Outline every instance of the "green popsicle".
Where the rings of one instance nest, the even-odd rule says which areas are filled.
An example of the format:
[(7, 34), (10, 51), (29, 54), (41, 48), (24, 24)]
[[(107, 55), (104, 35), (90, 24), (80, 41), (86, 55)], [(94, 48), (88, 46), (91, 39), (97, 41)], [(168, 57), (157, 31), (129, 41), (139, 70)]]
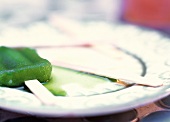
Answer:
[(3, 46), (1, 46), (0, 49), (0, 86), (16, 87), (24, 84), (24, 81), (29, 80), (37, 79), (38, 80), (41, 82), (44, 82), (49, 80), (51, 76), (52, 67), (50, 62), (47, 60), (42, 58), (37, 54), (36, 50), (29, 48), (26, 47), (22, 48), (11, 48)]

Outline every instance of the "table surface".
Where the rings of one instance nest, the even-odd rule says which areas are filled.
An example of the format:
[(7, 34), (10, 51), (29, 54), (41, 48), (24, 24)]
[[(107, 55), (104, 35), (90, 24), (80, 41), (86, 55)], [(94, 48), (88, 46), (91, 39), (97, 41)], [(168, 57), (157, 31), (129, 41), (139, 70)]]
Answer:
[[(137, 116), (139, 119), (139, 120), (143, 118), (147, 115), (154, 112), (164, 110), (164, 108), (160, 107), (154, 102), (155, 103), (152, 103), (142, 106), (138, 108), (134, 108), (136, 109), (138, 114)], [(0, 109), (0, 122), (4, 122), (6, 120), (13, 119), (21, 117), (27, 117), (27, 116), (31, 117), (30, 115), (26, 115), (22, 114), (9, 111)], [(79, 118), (42, 118), (49, 121), (50, 122), (59, 122), (57, 121), (64, 122), (82, 122), (83, 118), (83, 117)]]

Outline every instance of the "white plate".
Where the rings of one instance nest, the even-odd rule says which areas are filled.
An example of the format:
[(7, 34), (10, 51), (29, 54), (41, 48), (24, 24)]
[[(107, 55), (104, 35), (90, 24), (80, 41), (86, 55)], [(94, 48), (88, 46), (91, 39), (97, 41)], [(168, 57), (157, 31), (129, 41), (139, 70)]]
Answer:
[[(130, 71), (140, 75), (155, 77), (159, 78), (164, 81), (164, 85), (161, 87), (155, 88), (140, 86), (133, 86), (116, 92), (110, 93), (91, 96), (71, 97), (56, 97), (56, 101), (55, 105), (51, 106), (44, 105), (33, 95), (29, 93), (19, 90), (8, 88), (0, 87), (0, 106), (1, 108), (17, 112), (31, 114), (39, 116), (49, 117), (70, 116), (74, 117), (81, 116), (89, 116), (105, 114), (110, 113), (115, 113), (123, 111), (137, 107), (157, 100), (169, 94), (168, 84), (169, 85), (168, 81), (170, 78), (170, 59), (167, 54), (170, 52), (170, 40), (159, 33), (153, 31), (149, 31), (135, 27), (135, 26), (118, 25), (116, 26), (112, 26), (112, 30), (109, 30), (108, 33), (111, 34), (109, 38), (115, 41), (108, 41), (111, 43), (124, 50), (128, 51), (131, 55), (127, 54), (132, 58), (124, 58), (135, 64), (132, 66), (128, 67)], [(49, 50), (45, 53), (41, 53), (45, 50), (40, 49), (39, 53), (46, 58)], [(99, 26), (93, 23), (94, 25), (90, 24), (90, 26), (93, 26), (99, 29), (104, 26)], [(57, 59), (61, 59), (62, 57), (60, 54)], [(126, 64), (123, 60), (121, 64)], [(107, 65), (102, 68), (108, 68)], [(123, 70), (122, 66), (120, 70)], [(103, 24), (107, 26), (109, 25)], [(48, 58), (50, 59), (50, 55)], [(139, 63), (135, 63), (136, 61)], [(101, 25), (101, 23), (98, 24)]]

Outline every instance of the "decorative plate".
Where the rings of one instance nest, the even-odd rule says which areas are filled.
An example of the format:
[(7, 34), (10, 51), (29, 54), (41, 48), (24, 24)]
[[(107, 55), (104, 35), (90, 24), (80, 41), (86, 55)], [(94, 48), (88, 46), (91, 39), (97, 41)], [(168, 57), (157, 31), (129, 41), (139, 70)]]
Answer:
[[(54, 33), (52, 41), (47, 44), (47, 42), (43, 42), (40, 44), (40, 40), (36, 41), (31, 44), (27, 42), (24, 43), (23, 39), (32, 34), (33, 36), (33, 30), (36, 29), (32, 27), (28, 27), (30, 35), (28, 34), (25, 28), (16, 29), (16, 33), (22, 33), (20, 42), (16, 45), (9, 44), (10, 40), (6, 36), (12, 35), (9, 30), (8, 35), (2, 35), (5, 33), (1, 33), (0, 39), (7, 39), (7, 41), (2, 43), (2, 45), (15, 46), (31, 46), (37, 49), (38, 53), (43, 57), (51, 61), (53, 65), (56, 65), (56, 62), (61, 62), (73, 64), (77, 66), (88, 67), (95, 69), (104, 71), (109, 70), (117, 71), (121, 72), (128, 71), (137, 75), (148, 77), (155, 77), (161, 80), (163, 80), (164, 84), (163, 86), (154, 88), (145, 86), (134, 85), (114, 92), (103, 93), (99, 93), (100, 90), (94, 92), (98, 92), (98, 95), (90, 95), (84, 94), (80, 96), (56, 96), (55, 104), (51, 106), (42, 104), (33, 94), (27, 92), (20, 89), (0, 87), (0, 107), (4, 109), (10, 110), (16, 112), (29, 114), (46, 117), (68, 117), (89, 116), (106, 114), (111, 113), (115, 113), (141, 106), (148, 103), (153, 102), (168, 95), (169, 93), (170, 68), (170, 58), (167, 53), (170, 52), (170, 39), (167, 37), (159, 33), (154, 31), (127, 25), (111, 25), (104, 23), (91, 23), (87, 25), (90, 30), (96, 28), (96, 30), (105, 28), (106, 39), (103, 44), (103, 40), (97, 41), (99, 39), (95, 37), (93, 44), (92, 41), (87, 41), (86, 44), (90, 45), (84, 45), (85, 43), (75, 41), (79, 45), (74, 45), (75, 42), (63, 41), (61, 39), (59, 42), (55, 43), (53, 39), (56, 39), (55, 31), (49, 31)], [(43, 27), (48, 30), (52, 29), (49, 25), (49, 27), (45, 24), (41, 24), (41, 31)], [(100, 34), (96, 32), (93, 35)], [(86, 36), (90, 35), (90, 31)], [(94, 47), (99, 45), (99, 48)]]

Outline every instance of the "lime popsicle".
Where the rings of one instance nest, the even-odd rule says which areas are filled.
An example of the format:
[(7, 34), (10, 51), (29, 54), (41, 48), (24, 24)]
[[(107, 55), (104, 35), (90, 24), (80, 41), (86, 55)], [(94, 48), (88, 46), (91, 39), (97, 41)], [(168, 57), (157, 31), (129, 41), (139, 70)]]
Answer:
[(41, 82), (45, 82), (49, 80), (51, 76), (52, 67), (51, 63), (47, 60), (42, 58), (37, 54), (36, 50), (29, 48), (25, 47), (21, 48), (11, 48), (3, 46), (1, 46), (0, 49), (0, 86), (16, 87), (24, 85), (24, 82), (27, 80), (31, 80), (36, 79)]

